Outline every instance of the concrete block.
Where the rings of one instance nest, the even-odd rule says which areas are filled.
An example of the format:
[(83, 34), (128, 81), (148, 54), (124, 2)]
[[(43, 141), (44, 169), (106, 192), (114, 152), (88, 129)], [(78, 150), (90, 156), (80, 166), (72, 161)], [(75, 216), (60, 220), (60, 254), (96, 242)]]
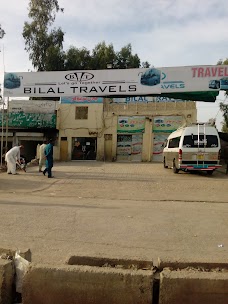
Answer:
[(13, 262), (10, 260), (8, 260), (0, 259), (0, 304), (11, 304), (13, 301), (13, 291), (14, 273), (14, 269)]
[(207, 272), (203, 272), (195, 270), (182, 270), (172, 271), (167, 269), (162, 271), (160, 275), (160, 287), (159, 304), (177, 304), (181, 303), (188, 304), (197, 304), (201, 303), (212, 304), (223, 304), (228, 303), (228, 273), (226, 270), (217, 272), (215, 271)]
[(22, 296), (23, 304), (54, 304), (81, 304), (93, 304), (97, 303), (102, 304), (124, 304), (141, 304), (152, 303), (153, 271), (149, 270), (138, 270), (120, 269), (105, 267), (78, 266), (69, 266), (55, 267), (34, 265), (25, 276), (23, 284)]
[[(11, 259), (15, 256), (15, 252), (18, 250), (14, 248), (0, 248), (0, 257), (3, 256), (4, 258), (8, 258)], [(27, 249), (22, 248), (24, 249), (20, 249), (20, 255), (25, 259), (30, 262), (31, 262), (32, 256), (31, 258), (31, 253), (30, 249), (25, 248)]]
[(189, 267), (201, 270), (210, 270), (218, 268), (221, 269), (227, 269), (228, 271), (228, 265), (227, 261), (216, 261), (216, 257), (212, 260), (205, 260), (205, 257), (202, 257), (202, 259), (195, 260), (177, 259), (172, 259), (162, 258), (158, 257), (157, 261), (155, 260), (153, 261), (153, 265), (158, 268), (157, 269), (161, 271), (165, 268), (171, 268), (171, 270), (176, 270), (185, 269)]

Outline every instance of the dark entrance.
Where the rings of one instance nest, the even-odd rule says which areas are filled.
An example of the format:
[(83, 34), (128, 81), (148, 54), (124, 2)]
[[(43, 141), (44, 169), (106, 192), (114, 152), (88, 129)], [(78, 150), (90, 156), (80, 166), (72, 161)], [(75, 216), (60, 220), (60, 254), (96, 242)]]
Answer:
[(96, 160), (96, 153), (97, 149), (96, 148), (97, 138), (91, 137), (75, 137), (77, 138), (72, 138), (72, 160)]

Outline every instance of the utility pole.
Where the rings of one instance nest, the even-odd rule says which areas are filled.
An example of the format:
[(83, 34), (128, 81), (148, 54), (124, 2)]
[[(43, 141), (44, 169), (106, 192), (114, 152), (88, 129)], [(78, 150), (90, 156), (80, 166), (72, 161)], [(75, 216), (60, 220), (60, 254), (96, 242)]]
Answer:
[[(1, 93), (2, 93), (0, 97), (0, 99), (2, 102), (2, 126), (1, 143), (1, 166), (2, 168), (3, 160), (3, 152), (4, 136), (4, 99), (3, 92), (0, 92)], [(0, 39), (4, 39), (3, 38), (5, 34), (5, 32), (2, 28), (0, 24)], [(3, 67), (4, 65), (4, 48), (3, 50)], [(5, 72), (4, 70), (3, 72)]]

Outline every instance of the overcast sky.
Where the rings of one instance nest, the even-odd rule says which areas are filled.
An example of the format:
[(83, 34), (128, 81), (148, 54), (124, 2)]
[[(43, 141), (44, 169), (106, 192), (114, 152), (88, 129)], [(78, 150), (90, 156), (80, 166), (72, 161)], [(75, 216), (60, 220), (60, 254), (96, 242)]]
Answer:
[[(133, 54), (137, 53), (142, 62), (147, 61), (156, 67), (184, 66), (189, 65), (215, 65), (219, 59), (226, 59), (228, 55), (228, 0), (102, 0), (59, 0), (59, 5), (64, 8), (64, 12), (57, 15), (55, 26), (60, 26), (65, 33), (64, 40), (64, 49), (67, 50), (72, 45), (78, 48), (85, 47), (91, 51), (99, 42), (105, 41), (107, 45), (113, 43), (115, 51), (119, 51), (122, 47), (131, 42)], [(24, 22), (28, 20), (28, 8), (29, 0), (1, 1), (0, 8), (1, 12), (0, 23), (6, 34), (0, 42), (1, 47), (0, 62), (0, 69), (6, 71), (25, 72), (33, 69), (26, 52), (22, 34)], [(198, 102), (198, 121), (206, 121), (212, 117), (217, 117), (217, 128), (221, 128), (220, 124), (222, 117), (218, 107), (219, 102), (225, 99), (221, 93), (218, 100), (214, 103)]]

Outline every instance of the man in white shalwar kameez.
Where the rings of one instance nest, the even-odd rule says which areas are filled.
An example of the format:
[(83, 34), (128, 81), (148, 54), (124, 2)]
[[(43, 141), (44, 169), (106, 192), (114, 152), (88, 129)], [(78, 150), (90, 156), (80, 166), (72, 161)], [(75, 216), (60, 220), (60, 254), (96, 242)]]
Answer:
[(12, 148), (7, 152), (5, 156), (5, 160), (7, 163), (7, 173), (9, 174), (13, 174), (13, 175), (17, 174), (16, 171), (16, 163), (17, 161), (20, 165), (20, 151), (23, 147), (23, 145), (19, 145), (21, 146), (16, 146)]
[(39, 172), (42, 172), (42, 166), (46, 165), (45, 164), (46, 158), (44, 151), (46, 146), (47, 146), (47, 142), (46, 140), (42, 142), (44, 143), (40, 146), (39, 151)]

